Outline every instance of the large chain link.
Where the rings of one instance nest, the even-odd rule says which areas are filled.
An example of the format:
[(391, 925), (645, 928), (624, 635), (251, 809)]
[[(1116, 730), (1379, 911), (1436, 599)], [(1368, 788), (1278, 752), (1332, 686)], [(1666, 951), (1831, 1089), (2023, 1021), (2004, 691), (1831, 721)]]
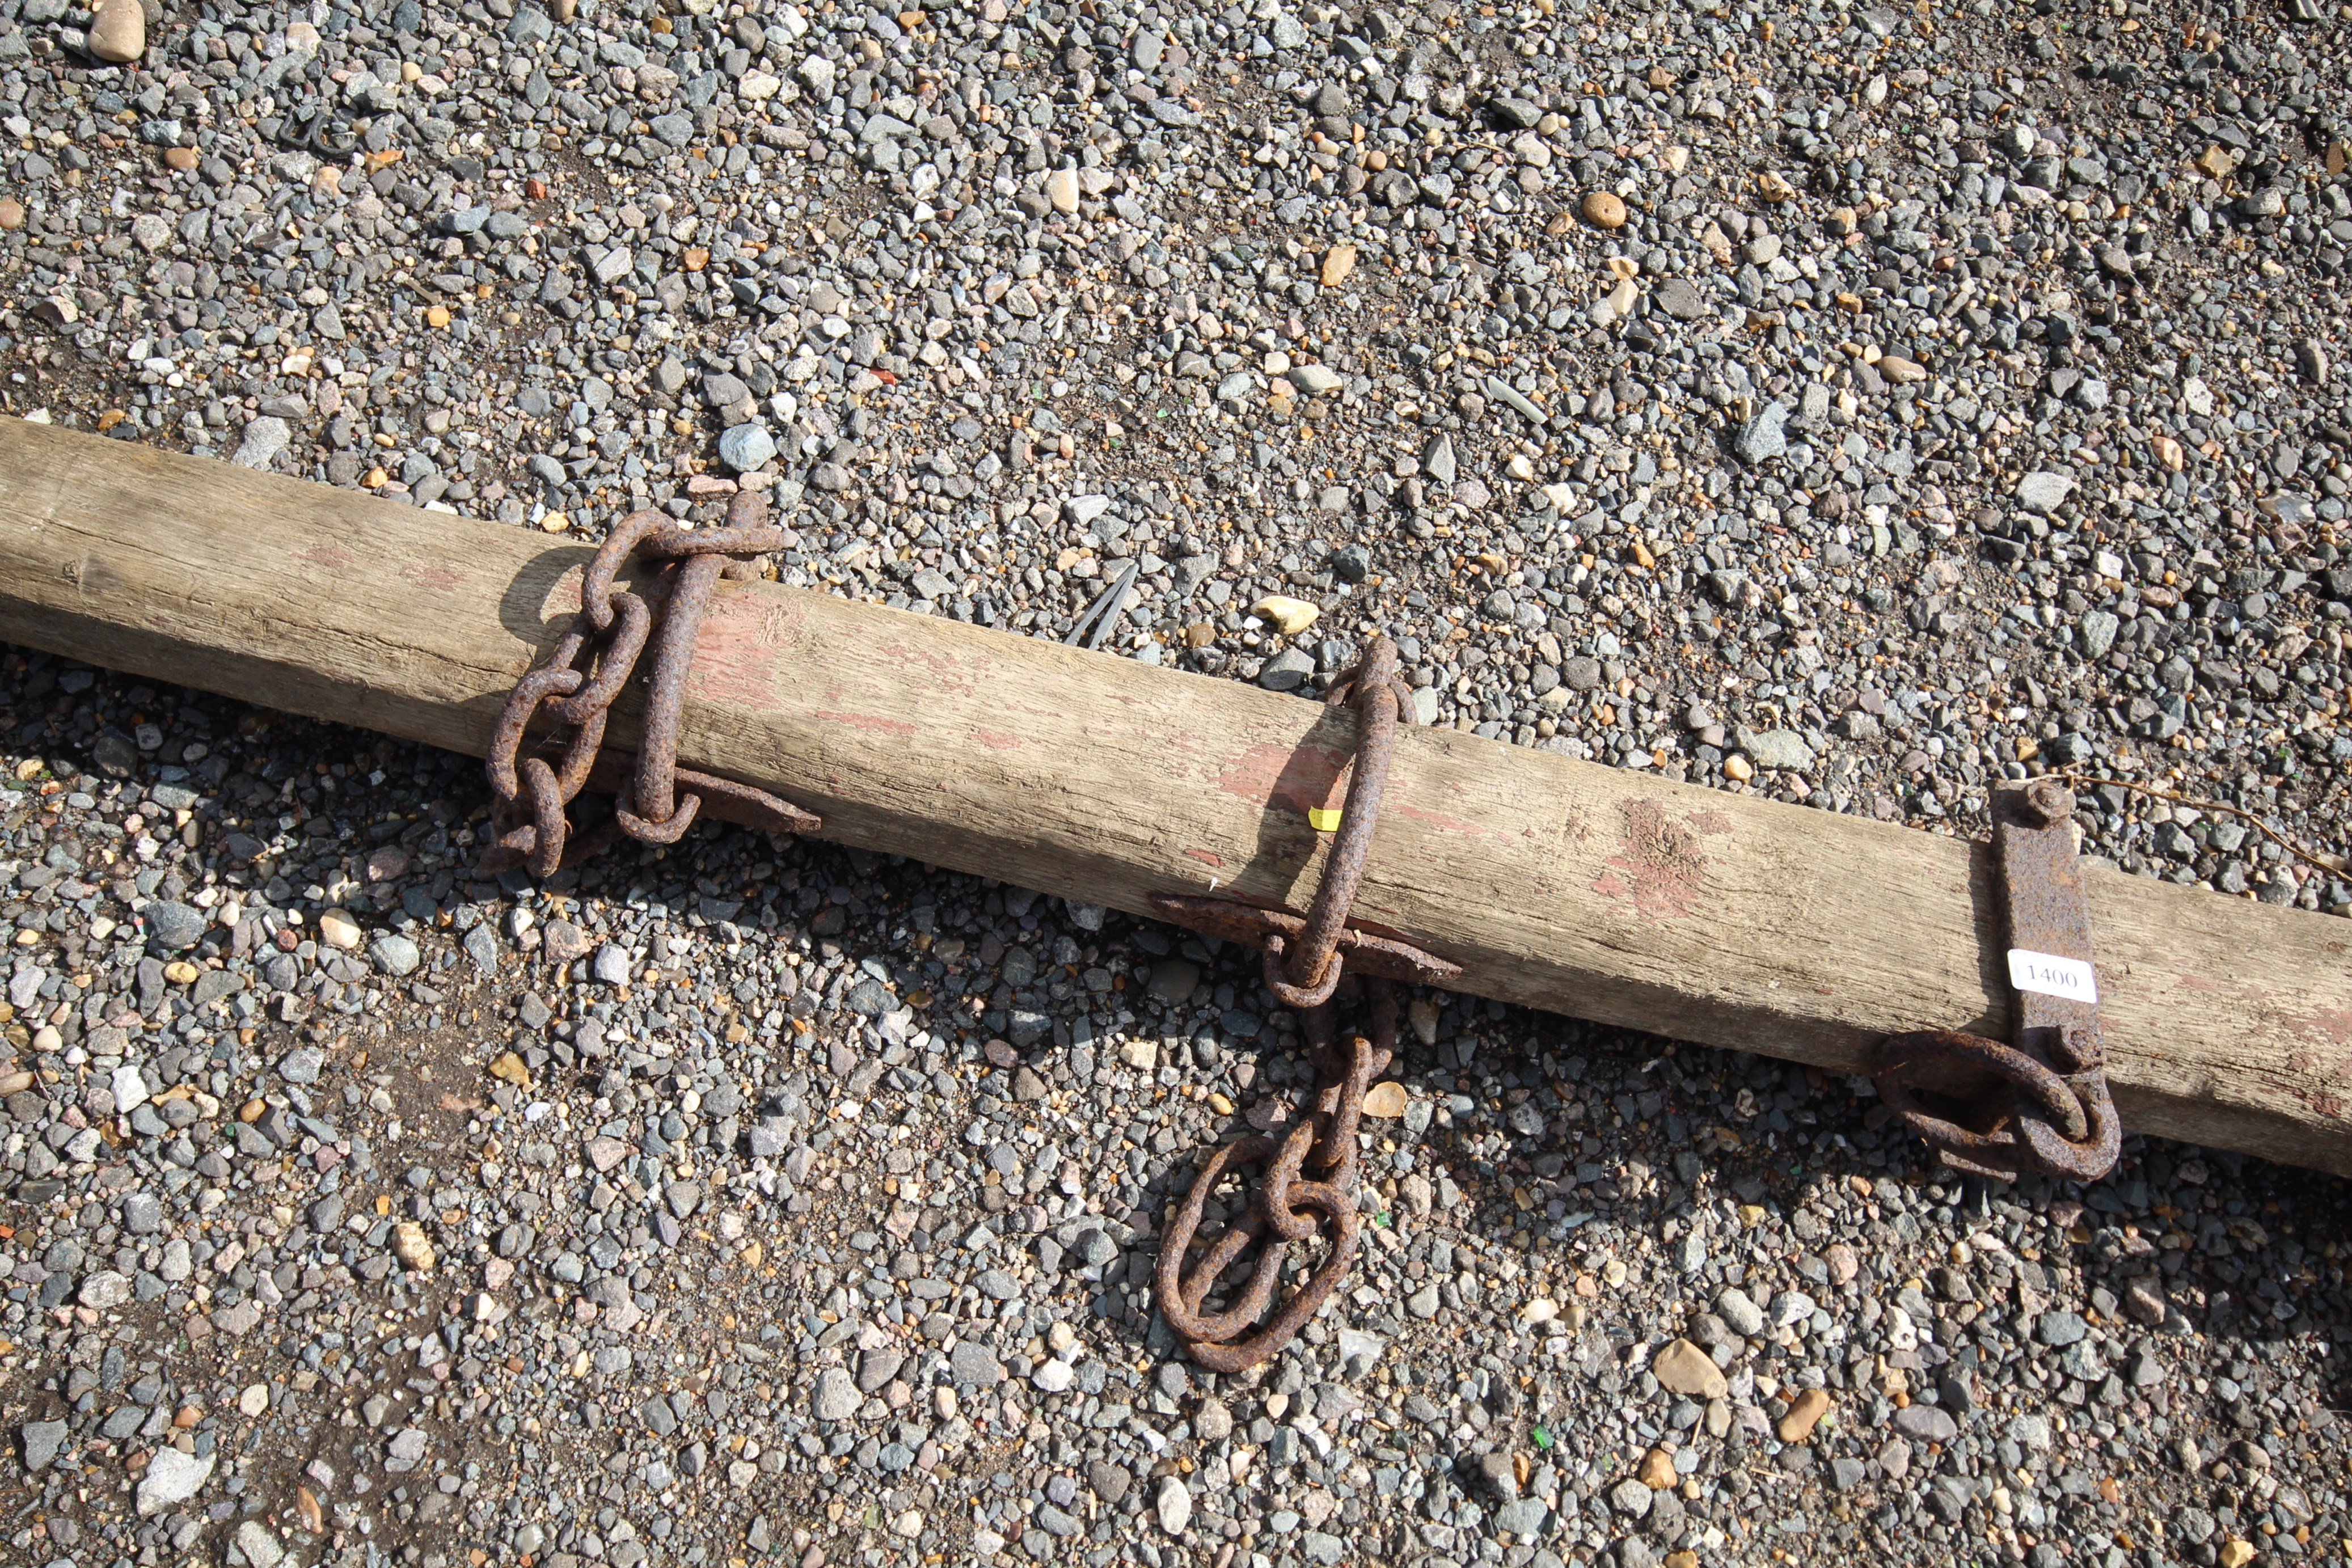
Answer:
[[(2080, 989), (2060, 995), (2038, 981), (2019, 987), (2014, 1045), (1953, 1030), (1916, 1030), (1884, 1041), (1874, 1071), (1882, 1098), (1952, 1168), (2005, 1180), (2030, 1171), (2076, 1181), (2095, 1181), (2110, 1172), (2119, 1155), (2121, 1127), (2105, 1076), (2088, 903), (2073, 825), (2075, 798), (2054, 778), (1997, 789), (1993, 797), (1995, 865), (2016, 977), (2019, 958), (2080, 968)], [(1924, 1070), (1937, 1082), (1932, 1089), (1916, 1082)]]
[[(1158, 896), (1153, 903), (1172, 917), (1220, 936), (1258, 942), (1265, 987), (1301, 1014), (1318, 1082), (1313, 1109), (1283, 1138), (1247, 1137), (1216, 1150), (1204, 1165), (1163, 1239), (1154, 1285), (1157, 1303), (1194, 1362), (1211, 1370), (1232, 1373), (1259, 1364), (1289, 1342), (1346, 1276), (1360, 1235), (1356, 1199), (1358, 1124), (1367, 1090), (1395, 1056), (1397, 1002), (1382, 970), (1434, 977), (1458, 976), (1459, 968), (1412, 947), (1350, 931), (1348, 924), (1382, 803), (1398, 724), (1412, 714), (1412, 694), (1401, 676), (1394, 643), (1375, 636), (1358, 666), (1334, 685), (1325, 702), (1352, 705), (1358, 716), (1357, 750), (1340, 824), (1306, 919), (1205, 899)], [(1262, 1166), (1260, 1194), (1191, 1270), (1184, 1266), (1209, 1197), (1230, 1170)], [(1258, 1331), (1249, 1331), (1275, 1299), (1290, 1248), (1328, 1227), (1328, 1250), (1322, 1263)], [(1345, 978), (1361, 988), (1371, 1011), (1370, 1037), (1352, 1036), (1345, 1049), (1335, 1047), (1332, 1003)], [(1203, 1312), (1202, 1303), (1219, 1279), (1254, 1241), (1264, 1243), (1248, 1281), (1222, 1312)]]

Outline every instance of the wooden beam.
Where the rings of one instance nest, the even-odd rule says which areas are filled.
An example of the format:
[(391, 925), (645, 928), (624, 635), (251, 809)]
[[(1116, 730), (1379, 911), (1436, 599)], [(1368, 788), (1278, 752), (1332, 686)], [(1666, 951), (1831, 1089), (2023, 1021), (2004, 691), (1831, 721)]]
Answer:
[[(1361, 919), (1464, 965), (1462, 989), (1580, 1017), (1855, 1072), (1887, 1032), (1942, 1025), (2007, 1037), (2011, 1004), (1987, 850), (1961, 840), (1662, 780), (1438, 729), (1405, 731), (1357, 908)], [(701, 632), (686, 711), (681, 762), (758, 784), (824, 815), (826, 837), (1142, 914), (1153, 892), (1223, 892), (1303, 908), (1320, 862), (1305, 809), (1331, 803), (1352, 737), (1349, 718), (1294, 697), (814, 592), (756, 582), (720, 594)], [(567, 624), (587, 547), (132, 444), (0, 422), (0, 637), (115, 668), (478, 755), (506, 690)], [(2090, 875), (2111, 1080), (2126, 1127), (2352, 1175), (2352, 924), (2095, 869)], [(633, 716), (618, 713), (612, 744), (633, 745)]]

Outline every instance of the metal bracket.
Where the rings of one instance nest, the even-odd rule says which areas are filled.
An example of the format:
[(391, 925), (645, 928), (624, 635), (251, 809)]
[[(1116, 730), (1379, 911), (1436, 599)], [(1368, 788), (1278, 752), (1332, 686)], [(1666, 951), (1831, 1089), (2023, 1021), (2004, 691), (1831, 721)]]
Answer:
[[(1995, 844), (2019, 1012), (2014, 1047), (1956, 1030), (1920, 1030), (1893, 1037), (1882, 1045), (1874, 1078), (1888, 1104), (1953, 1167), (2005, 1180), (2030, 1170), (2080, 1181), (2096, 1180), (2110, 1172), (2119, 1154), (2120, 1127), (2105, 1078), (2089, 911), (2072, 820), (2075, 797), (2053, 778), (1997, 789), (1991, 799)], [(1916, 1065), (1935, 1066), (1973, 1081), (1976, 1088), (1958, 1095), (1920, 1091), (1909, 1083), (1906, 1071)]]

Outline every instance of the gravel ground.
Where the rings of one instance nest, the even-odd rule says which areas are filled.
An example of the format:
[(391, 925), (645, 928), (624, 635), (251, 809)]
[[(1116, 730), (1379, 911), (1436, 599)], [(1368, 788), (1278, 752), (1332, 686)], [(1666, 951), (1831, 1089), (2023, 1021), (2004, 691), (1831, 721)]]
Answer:
[[(1053, 637), (1133, 570), (1108, 651), (1313, 695), (1371, 631), (1397, 636), (1426, 716), (1496, 738), (1947, 831), (1982, 832), (1987, 784), (2063, 767), (2088, 772), (2087, 847), (2133, 873), (2344, 915), (2352, 884), (2258, 830), (2334, 851), (2352, 800), (2345, 272), (2352, 240), (2347, 15), (2326, 5), (1719, 9), (1136, 7), (591, 5), (135, 6), (0, 0), (0, 406), (9, 413), (585, 538), (639, 505), (707, 521), (739, 486), (766, 488), (800, 537), (782, 580)], [(476, 764), (0, 649), (2, 1334), (14, 1562), (290, 1564), (982, 1562), (1706, 1563), (1830, 1558), (2222, 1564), (2352, 1555), (2342, 1182), (2146, 1140), (2095, 1187), (1982, 1187), (1930, 1169), (1862, 1086), (1436, 994), (1413, 1004), (1401, 1115), (1370, 1133), (1365, 1260), (1340, 1300), (1260, 1377), (1211, 1378), (1174, 1356), (1147, 1301), (1157, 1226), (1203, 1143), (1304, 1089), (1297, 1032), (1239, 955), (1160, 927), (918, 866), (717, 831), (532, 886), (473, 873), (484, 796)]]

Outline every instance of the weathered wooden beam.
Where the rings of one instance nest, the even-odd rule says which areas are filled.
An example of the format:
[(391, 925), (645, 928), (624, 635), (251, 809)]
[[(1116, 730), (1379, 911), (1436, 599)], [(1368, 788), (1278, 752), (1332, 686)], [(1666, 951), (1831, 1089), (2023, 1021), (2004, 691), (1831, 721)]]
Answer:
[[(2006, 1038), (2011, 1004), (1987, 850), (1960, 840), (1669, 782), (1443, 730), (1403, 733), (1358, 915), (1465, 966), (1464, 990), (1673, 1037), (1857, 1072), (1885, 1033), (1943, 1025)], [(686, 710), (681, 762), (755, 783), (823, 814), (826, 837), (1145, 914), (1149, 894), (1216, 890), (1303, 908), (1320, 865), (1306, 808), (1329, 804), (1352, 740), (1349, 717), (1289, 696), (769, 583), (722, 592), (702, 629)], [(568, 622), (585, 547), (222, 465), (12, 422), (0, 424), (0, 637), (123, 670), (478, 755), (503, 694)], [(2111, 1081), (2127, 1127), (2352, 1174), (2352, 924), (2095, 869), (2090, 874)], [(620, 713), (612, 744), (633, 745), (632, 716)]]

